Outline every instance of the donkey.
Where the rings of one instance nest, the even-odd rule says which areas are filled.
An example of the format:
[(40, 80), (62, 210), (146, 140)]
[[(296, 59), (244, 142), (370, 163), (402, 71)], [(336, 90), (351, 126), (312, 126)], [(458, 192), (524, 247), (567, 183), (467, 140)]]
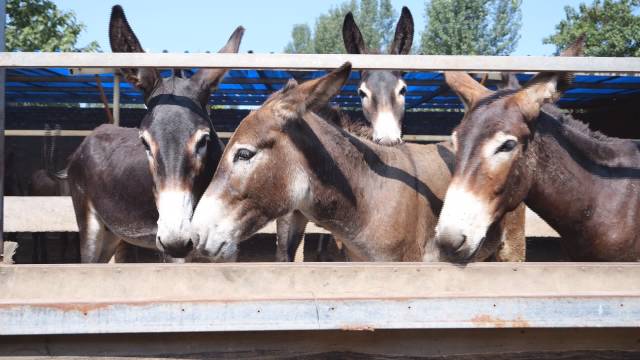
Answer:
[[(68, 181), (58, 177), (56, 165), (56, 142), (60, 135), (61, 129), (59, 124), (56, 124), (52, 134), (50, 126), (46, 124), (43, 138), (42, 159), (42, 168), (35, 171), (31, 176), (28, 186), (28, 196), (70, 196), (70, 191)], [(45, 263), (48, 261), (47, 240), (47, 233), (32, 233), (33, 237), (33, 242), (32, 263)], [(58, 233), (63, 242), (62, 251), (63, 258), (75, 237), (66, 232)]]
[[(218, 259), (232, 259), (237, 251), (237, 245), (270, 221), (296, 210), (312, 221), (327, 229), (344, 242), (351, 260), (388, 261), (422, 261), (427, 240), (433, 238), (435, 225), (450, 178), (449, 167), (453, 168), (454, 155), (446, 144), (425, 145), (403, 144), (392, 147), (384, 146), (346, 131), (336, 124), (335, 116), (345, 116), (328, 105), (329, 100), (338, 93), (349, 77), (351, 65), (347, 63), (323, 77), (299, 85), (292, 80), (281, 90), (275, 93), (259, 108), (242, 120), (225, 150), (213, 179), (195, 210), (192, 223), (198, 251)], [(485, 245), (487, 252), (478, 254), (478, 259), (493, 253), (502, 238), (497, 236)]]
[[(368, 138), (380, 144), (391, 146), (401, 143), (402, 124), (407, 86), (403, 79), (403, 73), (398, 71), (376, 70), (361, 72), (358, 88), (358, 94), (361, 99), (363, 114), (366, 122), (351, 122), (338, 124), (344, 127), (351, 127), (350, 131)], [(280, 261), (293, 261), (294, 255), (303, 237), (308, 220), (299, 212), (295, 212), (277, 219), (277, 251), (276, 258)], [(400, 55), (407, 55), (411, 50), (414, 33), (414, 24), (412, 15), (407, 7), (403, 7), (397, 24), (393, 41), (389, 47), (389, 54)], [(342, 29), (343, 40), (347, 52), (351, 54), (366, 54), (370, 53), (352, 13), (350, 11), (345, 17)]]
[[(183, 258), (193, 250), (194, 243), (188, 230), (195, 205), (209, 183), (222, 153), (223, 145), (215, 133), (207, 109), (207, 103), (211, 92), (220, 82), (226, 73), (225, 69), (201, 69), (189, 79), (178, 77), (161, 78), (157, 69), (150, 68), (121, 69), (127, 80), (143, 92), (147, 110), (139, 129), (121, 128), (110, 125), (102, 125), (86, 138), (73, 155), (68, 166), (68, 174), (81, 240), (81, 262), (106, 262), (113, 254), (120, 240), (146, 248), (157, 248), (173, 257)], [(113, 52), (143, 52), (142, 46), (129, 25), (121, 7), (113, 6), (109, 28), (110, 41)], [(220, 52), (237, 52), (245, 29), (238, 27)]]
[[(640, 152), (637, 145), (630, 140), (612, 138), (590, 130), (588, 126), (549, 104), (555, 101), (568, 84), (570, 74), (559, 72), (541, 72), (519, 90), (491, 92), (464, 73), (446, 73), (447, 83), (456, 91), (470, 110), (455, 131), (454, 138), (458, 148), (456, 169), (448, 192), (437, 228), (437, 244), (453, 257), (466, 258), (475, 252), (482, 244), (485, 231), (501, 219), (504, 213), (523, 201), (560, 234), (563, 247), (570, 259), (580, 261), (638, 261), (640, 257), (640, 228), (637, 220), (640, 213)], [(564, 52), (563, 56), (576, 56), (580, 54), (583, 40), (579, 41)]]
[(56, 141), (61, 131), (60, 125), (56, 124), (54, 133), (52, 134), (48, 123), (45, 127), (45, 135), (43, 138), (43, 146), (42, 161), (43, 167), (33, 173), (30, 180), (28, 192), (30, 196), (69, 196), (70, 192), (69, 188), (68, 181), (64, 179), (60, 179), (56, 174), (58, 170), (56, 168)]

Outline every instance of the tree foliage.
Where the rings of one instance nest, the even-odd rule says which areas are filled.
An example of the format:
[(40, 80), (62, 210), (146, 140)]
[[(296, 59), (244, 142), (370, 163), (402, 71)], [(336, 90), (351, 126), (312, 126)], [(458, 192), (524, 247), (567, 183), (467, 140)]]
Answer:
[(85, 25), (77, 21), (75, 15), (72, 11), (62, 11), (50, 0), (8, 0), (6, 4), (7, 21), (6, 28), (6, 51), (100, 51), (98, 43), (94, 41), (83, 47), (76, 47), (78, 35), (84, 30)]
[(297, 53), (301, 54), (306, 53), (314, 53), (313, 40), (311, 30), (307, 24), (297, 24), (293, 26), (292, 35), (292, 39), (287, 45), (285, 49), (285, 53)]
[(520, 37), (519, 32), (522, 21), (521, 8), (522, 0), (432, 0), (426, 3), (426, 14), (427, 22), (425, 30), (421, 37), (420, 52), (424, 54), (457, 55), (508, 55), (514, 51)]
[(330, 9), (327, 13), (321, 15), (316, 19), (313, 33), (307, 24), (298, 24), (293, 27), (292, 34), (292, 39), (285, 48), (285, 52), (290, 53), (345, 53), (341, 30), (345, 15), (349, 12), (353, 13), (369, 49), (385, 49), (393, 39), (394, 23), (396, 16), (396, 12), (389, 0), (350, 0)]
[(577, 10), (569, 6), (565, 7), (565, 18), (556, 27), (556, 33), (542, 40), (546, 44), (554, 44), (558, 53), (572, 43), (582, 34), (586, 35), (585, 56), (614, 56), (618, 57), (629, 56), (640, 56), (640, 16), (636, 15), (640, 9), (640, 0), (594, 0), (591, 5), (581, 4)]

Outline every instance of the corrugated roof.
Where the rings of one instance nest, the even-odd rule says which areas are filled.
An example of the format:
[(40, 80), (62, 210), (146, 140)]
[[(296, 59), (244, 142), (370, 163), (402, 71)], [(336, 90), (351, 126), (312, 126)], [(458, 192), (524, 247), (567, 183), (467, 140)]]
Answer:
[[(72, 75), (68, 69), (7, 69), (6, 101), (12, 103), (101, 103), (95, 76), (99, 77), (106, 95), (111, 102), (113, 94), (113, 74), (89, 75)], [(261, 70), (231, 70), (216, 92), (212, 94), (210, 103), (214, 105), (255, 106), (259, 105), (273, 92), (279, 89), (292, 77), (302, 81), (323, 75), (325, 71), (310, 71), (302, 72)], [(559, 106), (567, 108), (588, 108), (622, 98), (640, 98), (640, 77), (625, 76), (577, 75), (572, 85), (559, 102)], [(462, 107), (457, 96), (448, 89), (440, 72), (412, 72), (404, 75), (408, 86), (406, 102), (408, 108), (457, 108)], [(334, 99), (335, 103), (343, 107), (360, 107), (360, 100), (357, 95), (358, 71), (352, 73), (351, 78), (339, 96)], [(126, 82), (121, 82), (121, 104), (142, 103), (142, 94)], [(523, 84), (533, 75), (527, 74), (518, 74), (518, 78)], [(168, 76), (170, 71), (163, 71), (163, 76)], [(495, 82), (489, 81), (489, 87), (493, 87)]]

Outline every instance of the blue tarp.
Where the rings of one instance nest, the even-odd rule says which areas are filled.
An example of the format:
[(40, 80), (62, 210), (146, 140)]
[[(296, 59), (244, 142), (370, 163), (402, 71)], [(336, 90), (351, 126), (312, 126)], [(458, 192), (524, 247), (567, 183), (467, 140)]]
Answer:
[[(96, 75), (72, 75), (68, 69), (8, 69), (7, 76), (6, 101), (10, 103), (102, 103), (96, 81)], [(273, 92), (281, 88), (291, 76), (301, 81), (321, 76), (323, 71), (294, 72), (266, 70), (231, 70), (216, 92), (212, 94), (210, 104), (215, 105), (258, 106)], [(640, 99), (640, 77), (623, 76), (577, 75), (571, 89), (565, 93), (559, 104), (563, 108), (586, 108), (605, 104), (616, 99), (633, 97)], [(462, 106), (457, 97), (447, 88), (441, 73), (433, 72), (415, 72), (405, 74), (405, 79), (408, 84), (406, 103), (409, 108), (458, 108)], [(343, 89), (340, 95), (334, 99), (335, 103), (343, 107), (359, 107), (360, 101), (357, 95), (357, 83), (360, 73), (356, 71), (351, 75), (351, 80)], [(121, 82), (121, 104), (142, 103), (142, 94), (126, 82)], [(113, 95), (113, 74), (100, 74), (100, 80), (107, 97), (111, 102)], [(524, 84), (532, 75), (518, 73), (518, 79)], [(170, 71), (164, 71), (162, 76), (168, 76)]]

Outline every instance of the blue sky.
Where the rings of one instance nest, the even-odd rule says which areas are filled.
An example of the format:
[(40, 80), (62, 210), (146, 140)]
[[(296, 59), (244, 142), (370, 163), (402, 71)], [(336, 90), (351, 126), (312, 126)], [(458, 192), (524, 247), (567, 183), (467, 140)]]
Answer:
[[(122, 5), (133, 28), (145, 48), (151, 52), (160, 52), (165, 49), (171, 52), (218, 50), (237, 25), (242, 25), (247, 29), (240, 51), (271, 52), (281, 52), (289, 40), (292, 26), (297, 23), (313, 24), (315, 17), (345, 0), (272, 0), (268, 1), (252, 0), (233, 0), (229, 1), (209, 0), (122, 0), (118, 2), (99, 0), (54, 0), (62, 9), (74, 11), (78, 19), (88, 27), (80, 39), (80, 46), (97, 39), (104, 51), (110, 50), (107, 33), (108, 20), (111, 6), (117, 2)], [(568, 5), (576, 7), (579, 3), (592, 0), (523, 0), (523, 23), (520, 42), (514, 55), (551, 55), (555, 47), (542, 44), (542, 39), (555, 31), (555, 26), (564, 16), (564, 6)], [(419, 32), (425, 27), (425, 0), (391, 0), (397, 11), (404, 5), (410, 8), (416, 22), (416, 41), (419, 41)]]

